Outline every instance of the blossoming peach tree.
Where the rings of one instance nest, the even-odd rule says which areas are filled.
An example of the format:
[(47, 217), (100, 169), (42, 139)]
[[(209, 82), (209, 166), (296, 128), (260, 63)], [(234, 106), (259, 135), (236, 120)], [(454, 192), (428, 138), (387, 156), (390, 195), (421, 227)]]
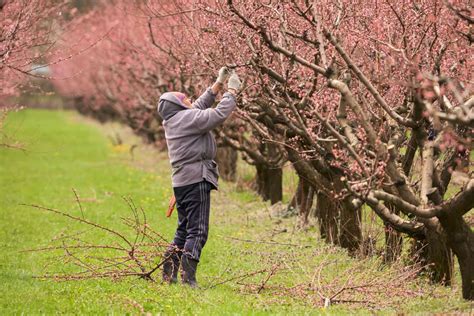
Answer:
[(450, 2), (434, 1), (397, 3), (374, 1), (355, 4), (349, 1), (311, 3), (303, 1), (273, 2), (234, 2), (229, 0), (217, 9), (202, 4), (202, 9), (214, 34), (221, 42), (237, 44), (232, 57), (238, 64), (249, 63), (253, 87), (243, 92), (248, 119), (258, 121), (262, 137), (284, 141), (288, 157), (301, 177), (317, 190), (322, 209), (329, 203), (334, 205), (321, 213), (320, 222), (324, 225), (338, 217), (338, 224), (322, 227), (324, 234), (338, 234), (340, 243), (350, 249), (360, 246), (360, 206), (367, 205), (391, 228), (413, 236), (423, 244), (424, 257), (434, 265), (433, 279), (449, 283), (452, 275), (451, 250), (458, 257), (463, 283), (463, 297), (473, 299), (474, 235), (462, 217), (474, 206), (474, 180), (471, 175), (454, 196), (447, 198), (446, 193), (453, 170), (469, 157), (474, 121), (471, 72), (473, 60), (469, 53), (472, 42), (472, 30), (467, 1)]
[[(474, 235), (464, 216), (474, 207), (474, 181), (471, 171), (461, 187), (450, 185), (453, 171), (469, 163), (474, 122), (472, 87), (472, 16), (468, 1), (347, 1), (227, 1), (160, 1), (101, 3), (101, 9), (83, 17), (83, 27), (71, 31), (68, 36), (74, 41), (93, 41), (98, 32), (108, 32), (105, 40), (94, 48), (93, 53), (81, 56), (72, 63), (61, 63), (57, 68), (61, 73), (82, 72), (76, 80), (57, 83), (62, 92), (82, 98), (82, 108), (95, 112), (110, 111), (139, 131), (147, 130), (155, 141), (163, 140), (153, 105), (161, 91), (180, 90), (194, 96), (204, 89), (220, 65), (226, 65), (237, 70), (245, 80), (236, 116), (218, 133), (223, 142), (244, 153), (253, 164), (263, 160), (265, 166), (279, 167), (287, 160), (292, 163), (300, 179), (300, 204), (307, 206), (313, 195), (317, 196), (317, 215), (323, 237), (355, 253), (362, 245), (361, 211), (364, 206), (383, 220), (387, 230), (387, 261), (399, 255), (401, 233), (414, 237), (417, 256), (431, 265), (433, 280), (450, 284), (453, 270), (453, 253), (458, 258), (463, 284), (463, 298), (474, 298)], [(95, 32), (84, 32), (84, 28), (91, 28)]]

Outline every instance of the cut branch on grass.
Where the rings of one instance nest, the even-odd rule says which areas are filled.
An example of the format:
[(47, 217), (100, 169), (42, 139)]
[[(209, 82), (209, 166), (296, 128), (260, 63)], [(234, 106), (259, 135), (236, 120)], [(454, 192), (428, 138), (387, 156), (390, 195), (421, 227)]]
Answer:
[(73, 187), (72, 190), (75, 196), (76, 201), (80, 210), (82, 217), (82, 219), (86, 218), (84, 216), (83, 208), (76, 190)]
[(306, 248), (313, 247), (309, 245), (294, 244), (292, 243), (283, 243), (271, 241), (254, 240), (248, 239), (244, 239), (233, 237), (223, 236), (219, 236), (221, 237), (232, 240), (249, 243), (256, 243), (274, 245), (289, 246), (293, 247)]
[[(300, 300), (305, 304), (315, 307), (326, 307), (337, 304), (342, 304), (365, 308), (381, 308), (398, 306), (407, 297), (420, 296), (425, 294), (422, 288), (413, 291), (415, 284), (411, 282), (424, 267), (418, 264), (407, 266), (396, 264), (389, 268), (383, 269), (374, 264), (373, 259), (366, 259), (347, 265), (338, 259), (327, 260), (328, 258), (321, 260), (314, 268), (316, 272), (301, 271), (302, 267), (299, 256), (286, 254), (279, 258), (277, 264), (272, 263), (270, 267), (256, 272), (268, 274), (258, 282), (250, 282), (241, 284), (249, 293), (271, 295)], [(268, 282), (280, 275), (284, 273), (286, 282), (276, 281)], [(246, 277), (255, 275), (254, 272), (242, 275)], [(285, 266), (285, 269), (280, 269), (280, 266)], [(296, 274), (293, 279), (292, 273)]]
[(216, 287), (223, 284), (234, 281), (240, 281), (256, 275), (268, 272), (268, 269), (259, 269), (261, 270), (254, 271), (236, 276), (232, 277), (211, 285), (206, 288), (207, 289), (215, 288)]
[[(167, 258), (162, 258), (162, 254), (169, 245), (161, 235), (150, 227), (147, 222), (145, 212), (142, 208), (136, 206), (131, 197), (123, 197), (133, 216), (120, 218), (126, 229), (122, 230), (111, 228), (85, 218), (79, 199), (79, 194), (73, 189), (76, 201), (80, 207), (82, 218), (52, 208), (36, 205), (24, 205), (65, 217), (71, 220), (92, 227), (87, 231), (78, 233), (69, 233), (59, 238), (54, 238), (51, 245), (22, 251), (27, 252), (57, 253), (59, 251), (64, 251), (63, 260), (58, 260), (56, 256), (53, 263), (48, 266), (53, 266), (55, 262), (63, 262), (61, 270), (64, 270), (64, 262), (71, 268), (70, 272), (57, 273), (48, 271), (36, 278), (60, 280), (64, 281), (103, 278), (119, 279), (125, 277), (135, 276), (147, 280), (154, 281), (153, 275), (163, 264)], [(101, 243), (87, 242), (87, 232), (101, 231), (113, 238), (108, 245), (100, 238)], [(161, 258), (157, 263), (156, 258)]]

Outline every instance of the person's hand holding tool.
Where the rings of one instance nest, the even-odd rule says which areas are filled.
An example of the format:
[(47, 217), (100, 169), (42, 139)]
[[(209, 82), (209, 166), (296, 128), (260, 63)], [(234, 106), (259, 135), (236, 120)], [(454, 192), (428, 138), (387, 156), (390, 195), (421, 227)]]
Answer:
[(229, 78), (228, 83), (228, 91), (233, 94), (236, 95), (237, 93), (240, 89), (242, 84), (235, 70)]
[(226, 68), (225, 66), (219, 69), (218, 76), (216, 80), (216, 82), (221, 83), (219, 84), (224, 84), (225, 81), (229, 78), (230, 74), (230, 71), (227, 66)]

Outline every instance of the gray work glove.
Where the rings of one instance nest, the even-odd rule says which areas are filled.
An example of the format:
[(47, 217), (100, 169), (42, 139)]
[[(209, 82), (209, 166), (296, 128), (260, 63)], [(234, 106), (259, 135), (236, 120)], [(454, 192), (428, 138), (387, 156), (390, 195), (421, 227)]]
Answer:
[(231, 76), (229, 78), (227, 86), (228, 86), (228, 89), (234, 89), (237, 93), (240, 89), (242, 84), (237, 74), (238, 73), (233, 72)]
[(219, 71), (217, 80), (215, 81), (222, 84), (228, 79), (230, 75), (230, 71), (229, 68), (225, 67), (222, 67)]

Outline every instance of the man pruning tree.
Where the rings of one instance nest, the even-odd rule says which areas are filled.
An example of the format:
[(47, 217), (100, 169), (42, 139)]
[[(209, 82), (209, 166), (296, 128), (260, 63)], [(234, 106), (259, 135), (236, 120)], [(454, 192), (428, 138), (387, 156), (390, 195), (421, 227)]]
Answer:
[[(207, 241), (209, 225), (210, 199), (210, 190), (218, 188), (218, 168), (214, 160), (217, 148), (215, 140), (210, 131), (223, 123), (236, 107), (236, 95), (242, 85), (235, 71), (231, 76), (228, 67), (221, 67), (216, 82), (209, 88), (193, 103), (181, 92), (166, 92), (159, 98), (158, 113), (162, 117), (169, 157), (172, 168), (172, 182), (178, 213), (178, 225), (173, 242), (164, 255), (165, 261), (163, 265), (163, 281), (171, 283), (177, 282), (177, 276), (180, 263), (182, 270), (181, 275), (183, 283), (197, 288), (196, 271), (202, 249)], [(224, 82), (228, 79), (228, 91), (224, 93), (222, 99), (216, 107), (212, 108), (216, 96), (224, 87)]]

